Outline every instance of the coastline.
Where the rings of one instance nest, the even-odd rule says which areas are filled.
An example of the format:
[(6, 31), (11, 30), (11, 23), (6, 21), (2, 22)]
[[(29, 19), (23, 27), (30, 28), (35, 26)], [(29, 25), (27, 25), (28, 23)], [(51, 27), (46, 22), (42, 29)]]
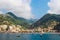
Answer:
[(27, 33), (21, 32), (0, 32), (0, 33), (4, 33), (13, 34), (41, 34), (39, 35), (48, 34), (60, 34), (60, 31), (59, 33), (57, 32), (50, 32), (40, 33), (32, 32), (34, 33), (29, 33), (25, 32)]
[(0, 25), (0, 32), (3, 33), (23, 33), (32, 34), (33, 33), (38, 34), (36, 33), (41, 34), (45, 34), (50, 32), (51, 33), (56, 34), (60, 34), (60, 33), (56, 32), (56, 30), (52, 30), (53, 28), (52, 27), (44, 28), (40, 28), (40, 27), (32, 29), (26, 29), (28, 28), (25, 29), (21, 27), (23, 26), (17, 25), (8, 25), (10, 26), (6, 25)]

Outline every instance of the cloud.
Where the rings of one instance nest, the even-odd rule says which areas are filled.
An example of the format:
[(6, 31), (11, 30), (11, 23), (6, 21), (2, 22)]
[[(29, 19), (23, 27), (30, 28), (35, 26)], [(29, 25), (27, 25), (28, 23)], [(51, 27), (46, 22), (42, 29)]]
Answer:
[(6, 12), (10, 12), (9, 11), (13, 12), (16, 16), (25, 18), (26, 19), (30, 19), (34, 17), (34, 16), (31, 11), (31, 5), (30, 7), (31, 1), (32, 0), (0, 0), (0, 11), (4, 12), (2, 11)]
[(50, 10), (48, 10), (48, 13), (55, 14), (60, 14), (60, 0), (50, 0), (50, 2), (48, 2), (48, 6), (50, 7)]
[(0, 10), (0, 14), (3, 14), (2, 10), (1, 12)]

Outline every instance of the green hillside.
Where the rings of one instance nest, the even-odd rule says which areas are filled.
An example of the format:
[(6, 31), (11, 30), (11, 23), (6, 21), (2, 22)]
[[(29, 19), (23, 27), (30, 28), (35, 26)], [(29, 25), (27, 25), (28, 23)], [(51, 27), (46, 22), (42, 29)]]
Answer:
[(3, 24), (11, 25), (12, 24), (17, 25), (21, 25), (23, 27), (27, 28), (31, 25), (30, 24), (31, 19), (30, 21), (26, 19), (19, 17), (18, 17), (11, 12), (9, 12), (5, 14), (0, 14), (0, 25)]
[(60, 15), (54, 14), (47, 14), (45, 15), (40, 19), (36, 22), (31, 25), (31, 28), (42, 27), (42, 28), (46, 28), (50, 26), (52, 27), (59, 23), (60, 21)]

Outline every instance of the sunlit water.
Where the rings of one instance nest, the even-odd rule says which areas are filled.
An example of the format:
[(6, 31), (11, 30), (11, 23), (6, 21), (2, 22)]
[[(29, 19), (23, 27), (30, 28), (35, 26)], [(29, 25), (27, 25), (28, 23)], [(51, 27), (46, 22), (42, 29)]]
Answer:
[(14, 33), (0, 33), (0, 40), (60, 40), (60, 34), (42, 34), (44, 35), (36, 34), (26, 34)]

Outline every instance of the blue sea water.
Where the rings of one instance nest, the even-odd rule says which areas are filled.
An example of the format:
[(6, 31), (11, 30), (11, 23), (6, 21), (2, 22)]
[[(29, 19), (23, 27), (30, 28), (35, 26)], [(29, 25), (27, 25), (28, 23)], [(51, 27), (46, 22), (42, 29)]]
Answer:
[(0, 33), (0, 40), (60, 40), (60, 34), (42, 34), (44, 35), (36, 34), (26, 34), (14, 33)]

